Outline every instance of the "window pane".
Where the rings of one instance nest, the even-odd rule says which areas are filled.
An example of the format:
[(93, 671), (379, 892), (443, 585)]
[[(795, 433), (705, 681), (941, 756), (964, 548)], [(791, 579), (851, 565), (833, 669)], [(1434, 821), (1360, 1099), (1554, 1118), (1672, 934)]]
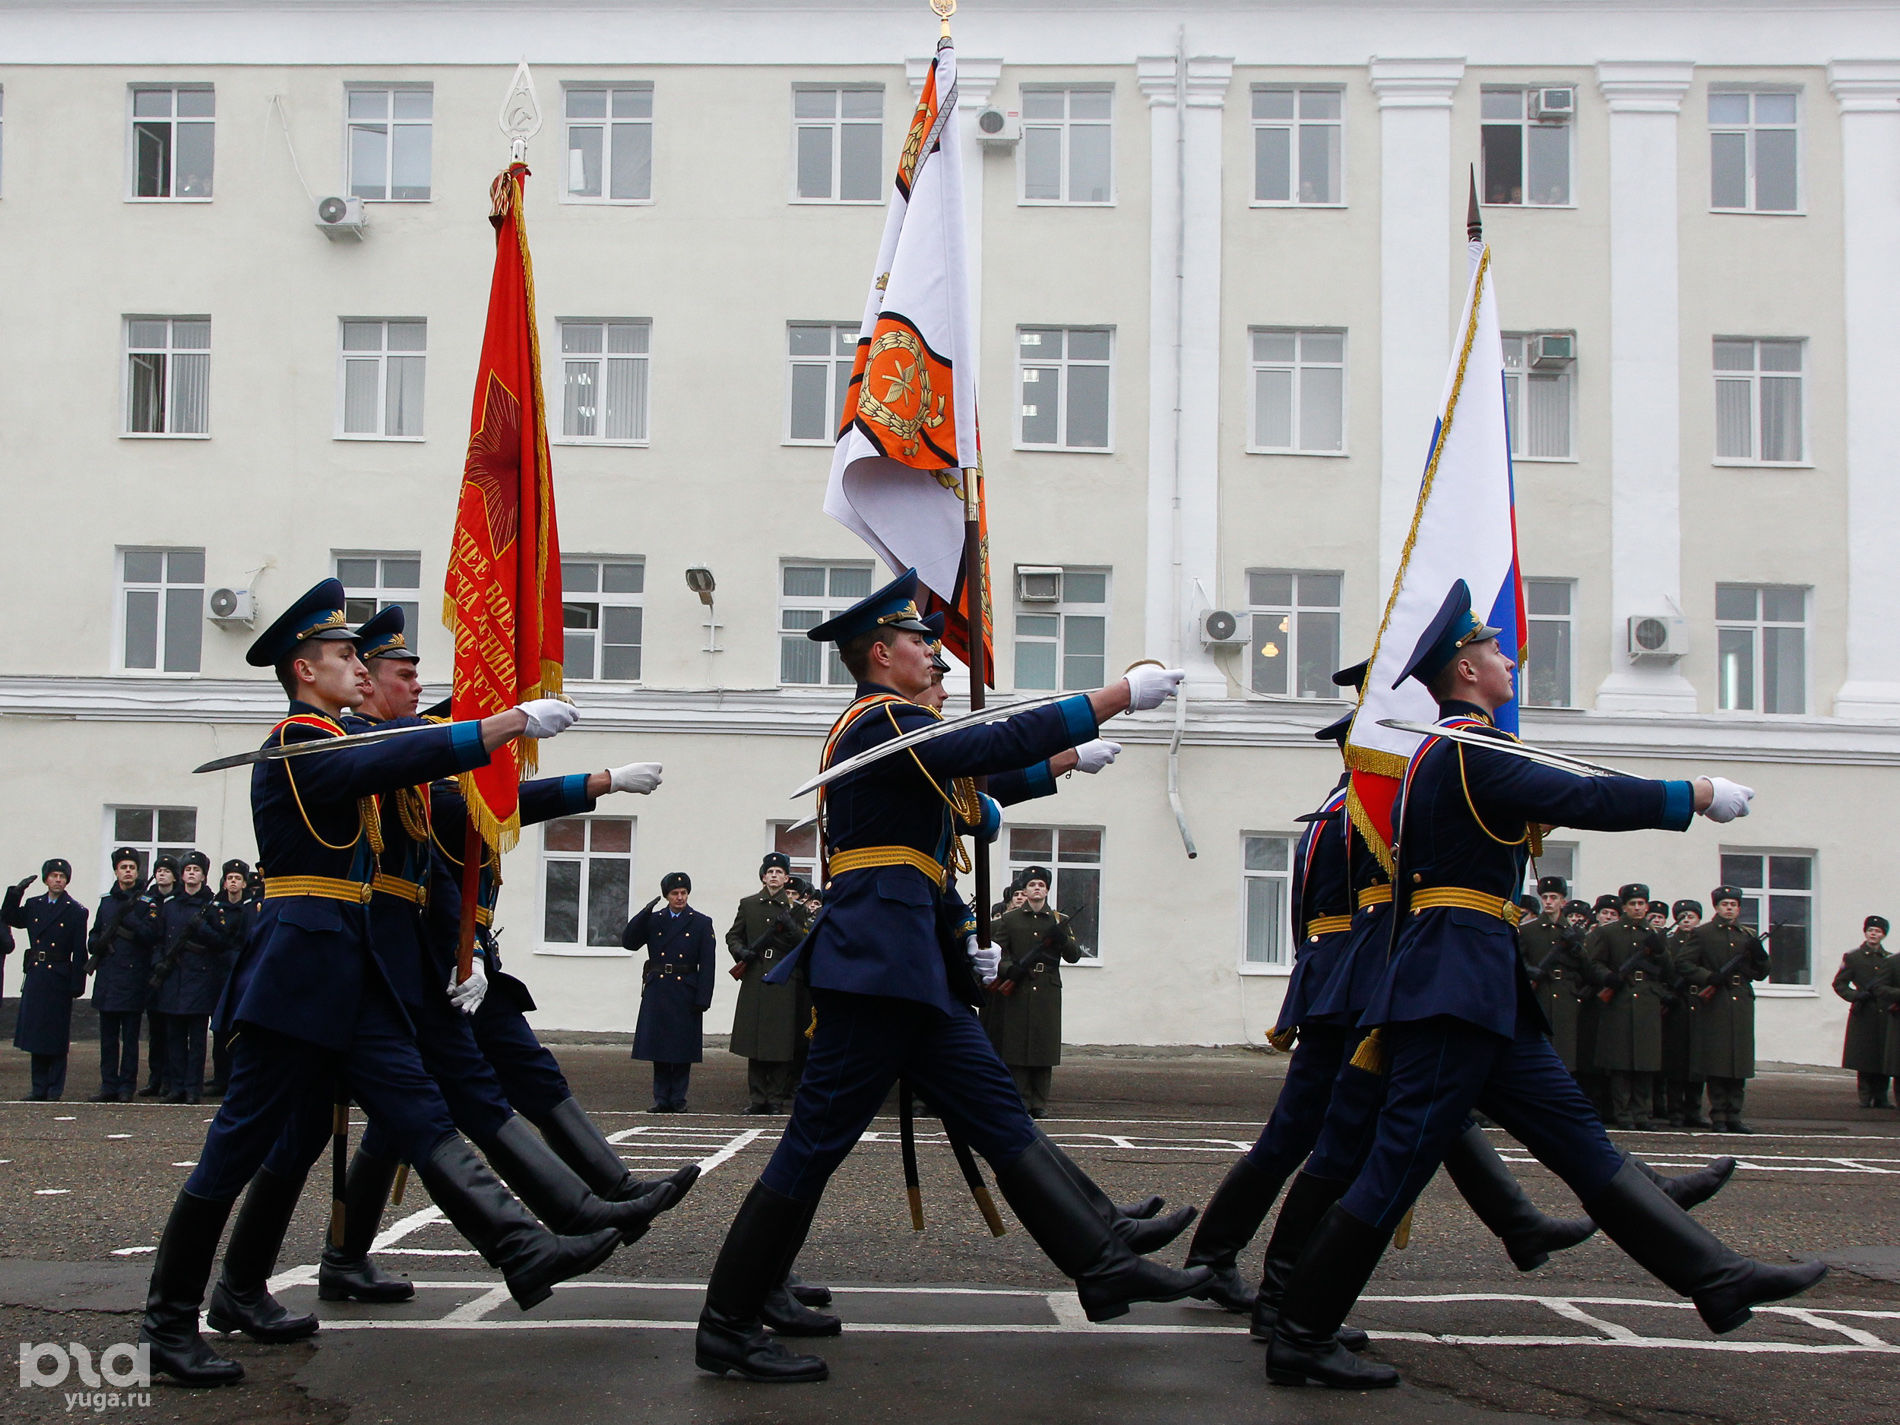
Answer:
[(1255, 445), (1262, 448), (1287, 449), (1293, 445), (1292, 412), (1293, 373), (1289, 370), (1262, 369), (1255, 372)]
[(794, 439), (822, 440), (832, 436), (828, 391), (828, 367), (822, 364), (795, 364), (792, 369), (790, 436)]
[(1079, 862), (1098, 863), (1101, 859), (1102, 831), (1092, 828), (1063, 828), (1058, 830), (1057, 837), (1058, 850), (1057, 859), (1063, 863)]
[(1090, 125), (1070, 127), (1070, 163), (1068, 199), (1072, 202), (1107, 202), (1111, 192), (1111, 130), (1109, 125)]
[(1106, 448), (1110, 442), (1108, 436), (1110, 372), (1107, 366), (1071, 366), (1067, 372), (1069, 381), (1066, 444), (1069, 448)]
[(165, 356), (158, 354), (137, 353), (130, 356), (128, 372), (128, 431), (132, 433), (162, 433), (165, 428)]
[(1746, 380), (1718, 379), (1716, 385), (1717, 458), (1726, 459), (1749, 459), (1753, 457), (1750, 383)]
[(1297, 694), (1302, 697), (1336, 697), (1338, 692), (1331, 680), (1331, 672), (1339, 666), (1339, 614), (1327, 612), (1304, 612), (1298, 616), (1297, 671)]
[(1718, 629), (1719, 706), (1723, 709), (1752, 711), (1754, 707), (1754, 671), (1753, 634), (1750, 629)]
[(1766, 93), (1754, 95), (1755, 121), (1759, 124), (1794, 124), (1796, 120), (1797, 95), (1790, 93)]
[(1765, 376), (1760, 380), (1761, 412), (1761, 459), (1773, 461), (1799, 461), (1802, 457), (1801, 383), (1799, 378), (1773, 378)]
[(1293, 601), (1293, 574), (1282, 571), (1251, 571), (1249, 575), (1249, 600), (1251, 604), (1278, 607), (1290, 605)]
[(1527, 611), (1532, 615), (1569, 615), (1571, 602), (1571, 586), (1568, 581), (1552, 580), (1525, 580)]
[(1746, 93), (1726, 93), (1712, 92), (1709, 96), (1709, 119), (1711, 124), (1745, 124), (1749, 121), (1750, 95)]
[[(1482, 145), (1484, 201), (1489, 204), (1514, 204), (1523, 202), (1522, 179), (1522, 129), (1515, 125), (1487, 125), (1482, 127)], [(1485, 101), (1488, 106), (1492, 96), (1487, 95)]]
[(1105, 361), (1111, 359), (1111, 333), (1103, 329), (1075, 329), (1067, 332), (1068, 352), (1070, 360)]
[(351, 126), (349, 138), (350, 162), (350, 192), (352, 196), (368, 199), (384, 199), (387, 195), (386, 160), (387, 156), (387, 140), (385, 127), (356, 124)]
[(1501, 119), (1522, 119), (1524, 111), (1524, 98), (1522, 90), (1486, 90), (1481, 93), (1481, 118), (1486, 120)]
[(149, 808), (122, 808), (114, 809), (114, 839), (120, 843), (151, 840), (154, 812)]
[(1053, 859), (1053, 831), (1048, 828), (1018, 828), (1011, 832), (1011, 860), (1018, 862), (1033, 861), (1047, 863)]
[(182, 123), (177, 126), (176, 145), (176, 196), (191, 198), (210, 198), (213, 194), (213, 168), (214, 126), (208, 123)]
[(1062, 131), (1059, 127), (1025, 127), (1022, 144), (1023, 190), (1025, 199), (1037, 201), (1054, 201), (1061, 199), (1061, 145)]
[(1342, 91), (1329, 89), (1307, 89), (1299, 92), (1299, 112), (1303, 119), (1337, 120), (1342, 116)]
[(1069, 93), (1069, 115), (1072, 119), (1085, 120), (1106, 120), (1111, 117), (1113, 94), (1107, 90), (1076, 90)]
[(586, 822), (579, 818), (565, 818), (545, 823), (543, 836), (545, 849), (551, 851), (567, 851), (578, 852), (585, 849), (586, 839)]
[(1566, 620), (1533, 620), (1530, 629), (1530, 652), (1528, 658), (1528, 702), (1534, 706), (1564, 707), (1571, 705), (1570, 674), (1572, 660), (1571, 645), (1571, 624)]
[(1260, 331), (1253, 333), (1254, 361), (1266, 363), (1293, 363), (1296, 358), (1297, 333), (1278, 331)]
[(1754, 620), (1758, 615), (1758, 590), (1756, 586), (1718, 585), (1716, 593), (1716, 614), (1719, 619), (1735, 619)]
[(388, 386), (386, 416), (386, 435), (404, 437), (420, 437), (423, 433), (424, 357), (388, 357)]
[(644, 591), (644, 564), (636, 562), (610, 562), (601, 566), (602, 590), (609, 592), (639, 593)]
[(1245, 956), (1247, 963), (1257, 965), (1280, 965), (1286, 962), (1282, 933), (1285, 912), (1286, 883), (1278, 878), (1256, 876), (1246, 878), (1246, 933)]
[(837, 566), (829, 570), (829, 592), (832, 597), (855, 600), (866, 596), (871, 592), (872, 570), (867, 566)]
[(1301, 373), (1300, 445), (1303, 450), (1338, 451), (1343, 448), (1343, 369), (1330, 367), (1307, 367)]
[(191, 808), (170, 808), (156, 810), (156, 837), (161, 842), (182, 842), (188, 844), (196, 840), (196, 825), (197, 811)]
[(840, 199), (856, 201), (874, 201), (879, 197), (881, 188), (881, 124), (846, 124), (840, 128)]
[(564, 368), (563, 399), (563, 434), (572, 437), (591, 437), (596, 435), (598, 362), (567, 361)]
[(1024, 89), (1021, 94), (1022, 114), (1025, 119), (1044, 118), (1060, 119), (1064, 116), (1066, 95), (1064, 91), (1043, 89)]
[(1800, 372), (1802, 368), (1802, 343), (1786, 341), (1763, 341), (1758, 344), (1760, 370), (1764, 372)]
[(1059, 408), (1058, 404), (1059, 368), (1025, 367), (1021, 374), (1021, 439), (1024, 444), (1055, 444), (1058, 437)]
[(1539, 124), (1529, 127), (1529, 197), (1531, 202), (1543, 204), (1565, 204), (1569, 202), (1570, 183), (1569, 166), (1569, 126)]
[(617, 200), (643, 200), (651, 197), (652, 153), (652, 131), (650, 123), (621, 123), (614, 125), (611, 158), (612, 164), (611, 197)]
[(630, 863), (624, 859), (595, 857), (589, 862), (588, 891), (588, 945), (592, 947), (619, 947), (628, 916)]
[(816, 684), (821, 681), (823, 665), (821, 659), (822, 650), (818, 645), (800, 635), (781, 638), (779, 681), (785, 684)]
[(1806, 615), (1805, 590), (1797, 587), (1770, 586), (1761, 589), (1762, 619), (1771, 622), (1804, 622)]
[(1099, 572), (1079, 571), (1065, 571), (1062, 590), (1064, 602), (1070, 604), (1100, 604), (1106, 602), (1107, 574)]
[(1300, 133), (1300, 201), (1304, 203), (1332, 203), (1338, 201), (1338, 183), (1340, 130), (1336, 125), (1302, 125)]
[(1763, 712), (1796, 715), (1805, 712), (1805, 688), (1804, 629), (1797, 627), (1769, 627), (1762, 630), (1763, 652)]
[[(172, 345), (176, 350), (209, 351), (210, 324), (208, 320), (174, 319), (171, 324)], [(1781, 369), (1797, 369), (1793, 368), (1776, 368)]]
[(1015, 660), (1014, 683), (1018, 690), (1055, 690), (1057, 686), (1057, 645), (1053, 642), (1018, 640), (1015, 646)]
[(418, 201), (430, 197), (430, 126), (406, 124), (394, 127), (392, 146), (393, 152), (390, 196), (395, 199)]
[(388, 117), (389, 95), (387, 90), (376, 89), (349, 90), (347, 112), (350, 119), (375, 119)]
[(569, 88), (566, 93), (566, 114), (570, 119), (591, 118), (604, 118), (607, 111), (607, 90), (592, 88)]
[(204, 555), (202, 550), (186, 549), (176, 549), (167, 552), (166, 558), (167, 580), (172, 583), (202, 583), (204, 576)]
[(1343, 333), (1333, 332), (1307, 332), (1299, 334), (1299, 348), (1303, 360), (1309, 362), (1343, 362)]
[(175, 434), (205, 434), (208, 430), (209, 355), (201, 352), (176, 353), (172, 359), (173, 385), (169, 429)]
[(1256, 613), (1251, 616), (1251, 682), (1253, 691), (1272, 696), (1285, 696), (1289, 691), (1291, 660), (1289, 654), (1290, 615), (1282, 613)]
[(1524, 377), (1525, 407), (1522, 425), (1521, 453), (1530, 458), (1562, 459), (1571, 455), (1570, 410), (1570, 386), (1566, 374), (1529, 373)]
[(832, 197), (832, 131), (831, 127), (803, 126), (797, 130), (797, 175), (798, 193), (801, 198), (822, 199)]
[(883, 110), (883, 92), (881, 88), (844, 89), (840, 93), (840, 117), (847, 119), (881, 119)]
[(162, 577), (163, 553), (156, 550), (128, 550), (123, 552), (123, 577), (128, 582), (158, 582)]
[(794, 91), (794, 115), (799, 118), (831, 118), (836, 116), (838, 104), (838, 91), (834, 89), (800, 89)]
[(546, 943), (573, 944), (578, 942), (581, 866), (578, 861), (550, 860), (545, 865), (545, 894), (543, 938)]
[(1299, 601), (1303, 606), (1335, 608), (1340, 604), (1341, 575), (1309, 572), (1298, 576)]
[(1071, 689), (1091, 689), (1105, 685), (1105, 618), (1068, 616), (1065, 620), (1063, 670), (1063, 687)]
[(782, 572), (782, 592), (789, 597), (822, 597), (825, 592), (825, 570), (823, 566), (806, 566), (786, 565)]
[(615, 354), (646, 355), (649, 348), (649, 325), (645, 322), (610, 323), (607, 330), (609, 352)]
[(1811, 981), (1811, 928), (1812, 900), (1806, 896), (1769, 896), (1767, 927), (1771, 983), (1808, 985)]
[(398, 89), (393, 92), (393, 117), (400, 120), (428, 120), (432, 115), (432, 91), (427, 89)]
[(135, 191), (138, 197), (170, 197), (171, 125), (167, 122), (134, 124), (135, 174)]
[(125, 596), (125, 630), (123, 664), (128, 669), (156, 669), (158, 665), (158, 617), (159, 593), (151, 590), (129, 590)]
[(1052, 899), (1062, 914), (1069, 918), (1072, 930), (1084, 956), (1094, 957), (1099, 951), (1100, 874), (1099, 870), (1071, 867), (1057, 869), (1057, 885), (1053, 889)]
[(1255, 200), (1263, 202), (1286, 202), (1291, 197), (1291, 134), (1287, 127), (1263, 127), (1254, 129)]
[(1288, 870), (1291, 842), (1289, 838), (1279, 837), (1246, 837), (1243, 848), (1244, 865), (1247, 870), (1282, 871)]
[(1252, 92), (1252, 116), (1255, 120), (1274, 119), (1290, 119), (1294, 117), (1295, 92), (1290, 89), (1255, 88)]
[(1743, 133), (1716, 133), (1711, 135), (1711, 205), (1716, 208), (1740, 209), (1747, 207), (1746, 164), (1747, 136)]
[(198, 672), (200, 664), (203, 620), (203, 591), (199, 588), (172, 588), (167, 590), (165, 600), (164, 667), (167, 672)]
[(647, 418), (647, 363), (643, 360), (616, 360), (607, 362), (607, 381), (605, 393), (605, 424), (602, 433), (607, 439), (638, 440), (646, 438)]

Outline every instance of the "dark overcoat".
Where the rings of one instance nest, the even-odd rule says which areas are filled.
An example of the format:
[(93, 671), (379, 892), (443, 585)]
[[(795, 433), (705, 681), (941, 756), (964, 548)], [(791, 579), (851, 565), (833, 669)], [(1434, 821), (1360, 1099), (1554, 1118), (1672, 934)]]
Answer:
[(1024, 906), (1008, 912), (992, 924), (994, 940), (1001, 954), (997, 983), (1015, 982), (1009, 995), (991, 995), (985, 1024), (1003, 1062), (1010, 1067), (1052, 1067), (1060, 1064), (1062, 1041), (1062, 999), (1061, 962), (1078, 962), (1082, 955), (1069, 921), (1046, 904), (1039, 913)]
[[(1586, 935), (1585, 952), (1593, 984), (1598, 988), (1600, 1005), (1596, 1020), (1595, 1068), (1608, 1072), (1659, 1072), (1662, 1067), (1663, 1011), (1675, 993), (1669, 989), (1671, 962), (1663, 935), (1645, 922), (1624, 919), (1595, 927)], [(1600, 990), (1611, 990), (1611, 999), (1602, 1003)]]
[(711, 918), (689, 907), (677, 915), (664, 906), (650, 906), (637, 913), (626, 925), (622, 943), (627, 950), (647, 953), (642, 972), (641, 999), (632, 1054), (634, 1059), (665, 1063), (699, 1062), (703, 1056), (702, 1016), (712, 1002), (718, 965), (716, 932)]
[(167, 901), (163, 913), (163, 948), (152, 970), (157, 983), (150, 1004), (158, 1013), (184, 1016), (209, 1015), (215, 1010), (230, 967), (232, 947), (227, 943), (233, 924), (218, 910), (218, 897), (208, 885), (195, 894), (180, 894)]
[(1574, 1075), (1580, 1071), (1578, 1030), (1582, 1011), (1581, 1001), (1594, 993), (1586, 978), (1582, 935), (1556, 920), (1541, 915), (1521, 923), (1517, 930), (1519, 950), (1536, 997), (1548, 1023), (1551, 1040), (1562, 1062)]
[[(1690, 1077), (1701, 1080), (1714, 1078), (1745, 1079), (1755, 1074), (1754, 1011), (1753, 982), (1766, 979), (1771, 969), (1768, 951), (1748, 927), (1712, 920), (1699, 927), (1679, 958), (1684, 979), (1692, 987)], [(1699, 991), (1714, 990), (1706, 1000)]]
[(100, 901), (89, 937), (89, 953), (93, 971), (93, 1003), (99, 1012), (141, 1012), (147, 1005), (151, 967), (151, 953), (145, 926), (158, 918), (162, 894), (146, 885), (124, 890), (115, 885)]
[(1895, 958), (1884, 948), (1863, 944), (1846, 955), (1832, 982), (1833, 991), (1850, 1005), (1843, 1048), (1842, 1067), (1862, 1073), (1878, 1075), (1891, 1072), (1886, 1066), (1886, 1042), (1894, 1022), (1879, 1002), (1879, 990), (1887, 976), (1889, 963)]
[(34, 1055), (63, 1055), (69, 1052), (72, 1002), (84, 992), (88, 912), (67, 893), (39, 895), (22, 902), (22, 888), (11, 887), (0, 904), (0, 919), (13, 928), (27, 930), (28, 943), (21, 958), (22, 977), (14, 1047)]
[(743, 970), (729, 1045), (731, 1053), (767, 1062), (792, 1062), (798, 1041), (810, 1021), (810, 1000), (802, 975), (769, 984), (766, 979), (803, 939), (808, 920), (796, 912), (783, 889), (775, 894), (762, 889), (740, 900), (734, 920), (725, 937), (726, 949)]

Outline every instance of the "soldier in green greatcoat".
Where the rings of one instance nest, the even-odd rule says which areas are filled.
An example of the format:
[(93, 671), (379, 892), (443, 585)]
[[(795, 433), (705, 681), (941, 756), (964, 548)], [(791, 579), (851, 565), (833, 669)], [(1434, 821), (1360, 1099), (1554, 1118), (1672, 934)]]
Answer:
[(1654, 1076), (1661, 1069), (1663, 1008), (1672, 995), (1666, 984), (1671, 965), (1662, 935), (1649, 924), (1649, 887), (1634, 883), (1624, 885), (1617, 894), (1622, 913), (1618, 920), (1596, 926), (1588, 935), (1584, 946), (1590, 979), (1599, 991), (1594, 1064), (1609, 1076), (1614, 1128), (1649, 1129)]
[(1831, 984), (1835, 993), (1850, 1004), (1841, 1065), (1856, 1071), (1859, 1103), (1862, 1108), (1889, 1108), (1888, 1089), (1892, 1072), (1887, 1062), (1887, 1043), (1900, 1029), (1879, 1001), (1879, 991), (1887, 979), (1892, 956), (1882, 943), (1889, 928), (1886, 918), (1871, 914), (1864, 922), (1862, 944), (1846, 955)]
[(1693, 986), (1690, 1073), (1707, 1081), (1710, 1116), (1716, 1127), (1743, 1134), (1754, 1131), (1741, 1119), (1746, 1081), (1755, 1071), (1753, 982), (1767, 979), (1770, 971), (1769, 953), (1751, 929), (1740, 923), (1742, 891), (1734, 886), (1719, 886), (1711, 894), (1713, 917), (1699, 928), (1678, 961), (1685, 980)]
[(1583, 935), (1568, 924), (1565, 914), (1568, 886), (1561, 876), (1543, 876), (1537, 884), (1542, 913), (1519, 924), (1517, 931), (1518, 946), (1536, 997), (1550, 1025), (1550, 1039), (1564, 1065), (1574, 1076), (1579, 1072), (1578, 1029), (1581, 1009), (1580, 998), (1592, 992), (1584, 976)]
[(1702, 920), (1703, 906), (1694, 899), (1680, 899), (1671, 908), (1675, 924), (1665, 937), (1671, 964), (1670, 985), (1678, 1000), (1668, 1008), (1664, 1019), (1662, 1085), (1666, 1119), (1671, 1126), (1706, 1129), (1713, 1125), (1703, 1113), (1704, 1083), (1690, 1071), (1694, 989), (1683, 976), (1683, 957)]
[(790, 859), (778, 851), (765, 855), (759, 868), (760, 891), (742, 898), (724, 942), (735, 963), (731, 973), (742, 981), (728, 1048), (748, 1060), (748, 1114), (772, 1114), (788, 1107), (793, 1091), (794, 1064), (809, 1015), (808, 991), (796, 975), (792, 983), (768, 984), (765, 978), (802, 939), (807, 921), (794, 911), (787, 889)]
[(993, 922), (993, 935), (1001, 955), (993, 996), (1008, 1002), (988, 1019), (989, 1034), (1032, 1116), (1040, 1119), (1046, 1110), (1054, 1068), (1061, 1061), (1061, 963), (1079, 961), (1083, 955), (1068, 918), (1060, 915), (1047, 901), (1052, 873), (1045, 867), (1031, 867), (1022, 872), (1023, 903)]

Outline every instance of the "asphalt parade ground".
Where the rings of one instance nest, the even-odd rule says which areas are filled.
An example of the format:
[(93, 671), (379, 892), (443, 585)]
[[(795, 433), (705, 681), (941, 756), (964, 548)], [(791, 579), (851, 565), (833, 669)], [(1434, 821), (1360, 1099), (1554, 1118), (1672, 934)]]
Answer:
[[(721, 1235), (780, 1133), (782, 1118), (743, 1116), (743, 1063), (715, 1050), (694, 1076), (690, 1114), (646, 1114), (648, 1076), (620, 1044), (556, 1046), (574, 1087), (633, 1166), (660, 1171), (697, 1161), (701, 1183), (640, 1242), (526, 1314), (414, 1184), (385, 1215), (377, 1260), (417, 1282), (416, 1299), (395, 1309), (316, 1303), (315, 1265), (328, 1210), (328, 1158), (314, 1171), (274, 1285), (291, 1310), (318, 1309), (324, 1327), (313, 1340), (284, 1348), (226, 1341), (250, 1376), (240, 1387), (195, 1393), (160, 1382), (117, 1402), (69, 1375), (53, 1387), (0, 1367), (0, 1422), (95, 1418), (201, 1422), (676, 1422), (1351, 1421), (1376, 1417), (1418, 1425), (1527, 1420), (1672, 1422), (1890, 1422), (1900, 1416), (1900, 1113), (1856, 1109), (1851, 1074), (1771, 1068), (1750, 1085), (1751, 1136), (1673, 1131), (1622, 1135), (1623, 1145), (1669, 1171), (1733, 1152), (1743, 1164), (1726, 1190), (1697, 1214), (1736, 1248), (1772, 1260), (1822, 1255), (1837, 1267), (1817, 1289), (1722, 1338), (1600, 1236), (1521, 1276), (1440, 1176), (1420, 1202), (1410, 1247), (1388, 1253), (1354, 1317), (1407, 1384), (1372, 1396), (1269, 1388), (1243, 1320), (1198, 1304), (1137, 1307), (1115, 1324), (1089, 1325), (1068, 1286), (1015, 1224), (998, 1240), (982, 1224), (932, 1120), (919, 1120), (927, 1231), (913, 1232), (904, 1205), (895, 1118), (881, 1119), (833, 1181), (798, 1267), (803, 1277), (832, 1284), (845, 1334), (816, 1344), (833, 1369), (828, 1383), (775, 1388), (716, 1379), (693, 1369), (691, 1330)], [(24, 1104), (25, 1055), (0, 1055), (0, 1337), (15, 1343), (80, 1343), (92, 1357), (134, 1337), (151, 1257), (169, 1205), (195, 1157), (213, 1106), (87, 1104), (95, 1046), (78, 1043), (66, 1103)], [(1118, 1199), (1161, 1191), (1174, 1203), (1203, 1203), (1272, 1107), (1286, 1059), (1241, 1051), (1185, 1053), (1077, 1050), (1058, 1072), (1047, 1130)], [(1539, 1205), (1560, 1217), (1577, 1211), (1565, 1188), (1503, 1134), (1493, 1135)], [(1178, 1263), (1188, 1235), (1157, 1255)], [(1242, 1263), (1256, 1274), (1264, 1233)]]

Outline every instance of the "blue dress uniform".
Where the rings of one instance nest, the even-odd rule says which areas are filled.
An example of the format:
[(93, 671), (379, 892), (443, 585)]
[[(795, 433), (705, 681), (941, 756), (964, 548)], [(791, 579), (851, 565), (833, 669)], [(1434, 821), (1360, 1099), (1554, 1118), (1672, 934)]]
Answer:
[[(1334, 1338), (1398, 1224), (1478, 1106), (1568, 1183), (1608, 1234), (1667, 1284), (1694, 1297), (1707, 1322), (1721, 1332), (1746, 1320), (1749, 1304), (1800, 1291), (1821, 1272), (1761, 1267), (1720, 1246), (1617, 1150), (1550, 1043), (1515, 944), (1515, 902), (1537, 822), (1591, 830), (1686, 829), (1694, 812), (1692, 784), (1617, 776), (1588, 777), (1439, 738), (1426, 738), (1410, 759), (1395, 810), (1395, 934), (1387, 965), (1362, 1020), (1380, 1031), (1388, 1064), (1386, 1098), (1365, 1164), (1311, 1234), (1286, 1288), (1268, 1361), (1268, 1379), (1283, 1384), (1319, 1383), (1355, 1388), (1396, 1385), (1397, 1372), (1355, 1360)], [(1428, 684), (1470, 647), (1497, 637), (1471, 613), (1469, 590), (1461, 579), (1421, 638), (1404, 675)], [(1479, 705), (1441, 701), (1440, 726), (1476, 729), (1506, 740)], [(1466, 655), (1477, 662), (1504, 656), (1493, 647)]]
[[(58, 1101), (63, 1095), (70, 1044), (72, 1003), (85, 991), (87, 911), (64, 890), (21, 900), (30, 878), (8, 890), (0, 907), (0, 918), (10, 927), (28, 931), (28, 943), (22, 958), (22, 983), (13, 1046), (30, 1054), (31, 1080), (30, 1101)], [(43, 865), (42, 876), (61, 870), (70, 878), (70, 865), (62, 858), (52, 858)]]
[[(680, 911), (654, 901), (635, 914), (626, 926), (621, 942), (629, 952), (647, 952), (632, 1058), (653, 1063), (654, 1112), (686, 1112), (690, 1066), (703, 1058), (702, 1017), (712, 1002), (717, 972), (717, 941), (712, 920), (689, 906)], [(672, 872), (661, 881), (663, 896), (677, 886), (690, 892), (691, 884), (685, 872)]]
[[(155, 893), (136, 881), (129, 889), (115, 884), (100, 901), (89, 938), (89, 966), (93, 973), (93, 1002), (100, 1024), (101, 1083), (95, 1102), (131, 1101), (138, 1084), (140, 1022), (147, 1002), (151, 955), (137, 932), (143, 908), (155, 904)], [(114, 870), (127, 861), (137, 866), (137, 852), (123, 846), (111, 853)]]
[[(153, 965), (151, 1008), (164, 1018), (169, 1067), (167, 1075), (173, 1102), (196, 1103), (202, 1099), (209, 1021), (219, 1002), (226, 979), (225, 959), (228, 935), (234, 928), (218, 908), (218, 895), (207, 881), (194, 893), (181, 893), (166, 902), (162, 912), (163, 948)], [(184, 866), (195, 865), (208, 874), (209, 860), (195, 850), (181, 859)]]
[[(149, 974), (164, 948), (164, 904), (178, 893), (178, 860), (169, 854), (154, 858), (152, 877), (144, 893), (126, 918), (145, 963), (145, 975), (142, 981), (147, 1048), (146, 1085), (137, 1091), (137, 1097), (161, 1097), (170, 1095), (169, 1073), (170, 1069), (165, 1017), (153, 1007)], [(159, 883), (160, 871), (166, 872), (169, 881), (162, 889)]]

